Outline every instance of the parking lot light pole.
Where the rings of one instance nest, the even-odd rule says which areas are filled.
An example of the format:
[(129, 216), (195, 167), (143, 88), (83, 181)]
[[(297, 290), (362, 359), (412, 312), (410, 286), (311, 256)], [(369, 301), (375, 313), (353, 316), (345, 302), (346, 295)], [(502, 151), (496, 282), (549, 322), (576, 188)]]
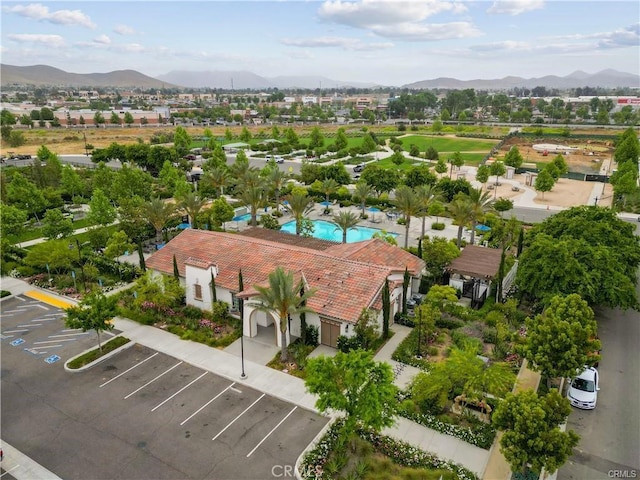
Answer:
[(243, 342), (244, 334), (244, 302), (241, 298), (239, 301), (240, 312), (241, 326), (241, 374), (240, 378), (244, 381), (247, 377), (245, 372), (244, 357), (244, 340)]

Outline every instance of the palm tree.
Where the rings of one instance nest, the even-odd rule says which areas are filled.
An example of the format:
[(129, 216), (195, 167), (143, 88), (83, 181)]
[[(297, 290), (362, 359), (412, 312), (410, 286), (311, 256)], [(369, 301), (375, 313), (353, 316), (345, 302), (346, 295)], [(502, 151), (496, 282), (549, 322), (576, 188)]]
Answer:
[(486, 191), (483, 192), (482, 187), (477, 188), (470, 188), (468, 196), (471, 204), (472, 214), (471, 220), (472, 224), (472, 227), (470, 243), (474, 245), (475, 235), (475, 229), (478, 222), (484, 217), (486, 213), (493, 211), (494, 199), (492, 199), (490, 193)]
[(176, 210), (176, 204), (166, 202), (162, 199), (158, 198), (153, 198), (143, 205), (144, 218), (153, 226), (156, 232), (156, 239), (160, 240), (163, 228), (167, 221)]
[(432, 184), (427, 184), (423, 185), (419, 185), (415, 187), (415, 192), (420, 204), (420, 209), (417, 215), (422, 219), (421, 238), (425, 236), (426, 225), (425, 227), (426, 218), (429, 214), (430, 207), (436, 202), (441, 200), (442, 196), (437, 186)]
[(280, 197), (281, 191), (284, 186), (286, 180), (286, 176), (279, 168), (275, 168), (270, 171), (268, 176), (267, 181), (270, 186), (270, 189), (274, 192), (275, 196), (276, 204), (276, 211), (279, 212), (280, 202)]
[(226, 166), (216, 166), (210, 171), (205, 174), (204, 181), (208, 184), (215, 188), (219, 198), (224, 192), (224, 187), (229, 184), (230, 177), (228, 169)]
[(285, 197), (288, 203), (287, 203), (286, 207), (292, 214), (296, 222), (296, 235), (300, 235), (302, 228), (302, 222), (306, 215), (313, 210), (313, 201), (306, 193), (300, 193), (296, 192)]
[(302, 278), (297, 282), (294, 281), (294, 275), (292, 271), (287, 272), (281, 267), (277, 267), (268, 277), (269, 286), (254, 285), (254, 289), (258, 292), (258, 296), (253, 299), (249, 304), (259, 310), (277, 315), (281, 337), (281, 362), (286, 362), (287, 358), (287, 336), (288, 322), (290, 315), (312, 312), (310, 308), (306, 306), (307, 300), (315, 294), (315, 289), (306, 289)]
[(197, 229), (197, 216), (200, 212), (206, 203), (206, 199), (201, 198), (194, 192), (188, 192), (180, 199), (177, 208), (185, 213), (189, 218), (192, 228)]
[(404, 248), (408, 247), (409, 230), (411, 217), (417, 215), (421, 208), (421, 204), (414, 190), (404, 184), (396, 189), (395, 194), (395, 204), (398, 209), (403, 215), (405, 219), (405, 239)]
[(258, 170), (253, 169), (249, 169), (239, 178), (239, 186), (242, 191), (239, 198), (250, 208), (251, 217), (250, 226), (257, 226), (257, 212), (264, 202), (265, 198), (265, 181), (260, 175)]
[(355, 227), (358, 224), (359, 220), (358, 216), (354, 213), (349, 211), (341, 211), (338, 215), (334, 215), (332, 223), (336, 226), (335, 230), (342, 229), (342, 243), (346, 243), (347, 235), (348, 230)]
[(458, 193), (451, 202), (447, 205), (446, 209), (451, 216), (454, 222), (458, 224), (457, 245), (460, 248), (463, 230), (467, 222), (472, 218), (473, 212), (471, 203), (468, 196), (463, 193)]
[(326, 198), (327, 208), (330, 201), (330, 195), (336, 191), (340, 186), (335, 179), (331, 178), (326, 178), (322, 183), (322, 190), (325, 194)]
[(374, 189), (368, 184), (364, 181), (359, 181), (355, 185), (355, 189), (354, 194), (360, 201), (361, 209), (362, 211), (361, 216), (363, 219), (365, 215), (366, 201), (368, 197), (374, 194)]

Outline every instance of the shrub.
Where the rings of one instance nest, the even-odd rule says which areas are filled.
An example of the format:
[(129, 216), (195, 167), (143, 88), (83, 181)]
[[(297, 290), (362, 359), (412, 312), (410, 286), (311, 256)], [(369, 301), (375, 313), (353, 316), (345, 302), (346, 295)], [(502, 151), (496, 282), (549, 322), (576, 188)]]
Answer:
[(449, 317), (445, 316), (441, 316), (441, 317), (435, 320), (435, 326), (439, 328), (444, 328), (454, 330), (461, 327), (465, 325), (464, 321), (458, 318)]
[(344, 353), (347, 353), (352, 350), (356, 350), (362, 347), (360, 339), (355, 336), (348, 337), (344, 335), (340, 335), (337, 339), (337, 349)]
[(433, 222), (430, 229), (440, 231), (445, 229), (445, 224), (440, 222)]
[(307, 326), (306, 337), (306, 341), (307, 345), (313, 346), (315, 347), (319, 345), (319, 330), (318, 326), (314, 325), (309, 325)]

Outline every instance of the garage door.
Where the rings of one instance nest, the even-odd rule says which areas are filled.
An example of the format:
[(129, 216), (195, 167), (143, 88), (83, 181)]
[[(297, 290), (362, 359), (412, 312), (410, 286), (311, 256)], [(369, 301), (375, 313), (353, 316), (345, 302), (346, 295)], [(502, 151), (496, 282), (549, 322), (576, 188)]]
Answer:
[(337, 348), (337, 339), (340, 334), (340, 323), (334, 321), (321, 319), (321, 344)]

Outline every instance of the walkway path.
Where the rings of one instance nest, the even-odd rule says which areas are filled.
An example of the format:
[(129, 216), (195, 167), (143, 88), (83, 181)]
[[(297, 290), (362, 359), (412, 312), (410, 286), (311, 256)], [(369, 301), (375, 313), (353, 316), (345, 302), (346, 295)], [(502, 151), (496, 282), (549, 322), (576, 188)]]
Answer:
[[(231, 380), (248, 386), (283, 400), (317, 412), (315, 407), (316, 397), (307, 392), (303, 380), (245, 359), (246, 380), (240, 378), (242, 370), (241, 359), (234, 354), (195, 342), (182, 340), (175, 335), (154, 327), (142, 325), (125, 318), (117, 317), (114, 319), (115, 329), (122, 331), (123, 335), (135, 342)], [(398, 418), (397, 424), (393, 427), (385, 430), (384, 433), (437, 455), (442, 459), (458, 463), (481, 476), (487, 463), (489, 452), (453, 437), (441, 434), (409, 420)], [(380, 361), (390, 361), (391, 354), (397, 345), (408, 333), (410, 329), (395, 324), (392, 329), (396, 332), (389, 345), (379, 351), (375, 358)], [(10, 291), (15, 294), (37, 289), (20, 280), (2, 277), (2, 288)], [(45, 299), (48, 295), (53, 303), (57, 303), (63, 298), (42, 290), (40, 293)], [(21, 477), (32, 480), (50, 478), (45, 476)], [(411, 370), (406, 366), (407, 376)]]

